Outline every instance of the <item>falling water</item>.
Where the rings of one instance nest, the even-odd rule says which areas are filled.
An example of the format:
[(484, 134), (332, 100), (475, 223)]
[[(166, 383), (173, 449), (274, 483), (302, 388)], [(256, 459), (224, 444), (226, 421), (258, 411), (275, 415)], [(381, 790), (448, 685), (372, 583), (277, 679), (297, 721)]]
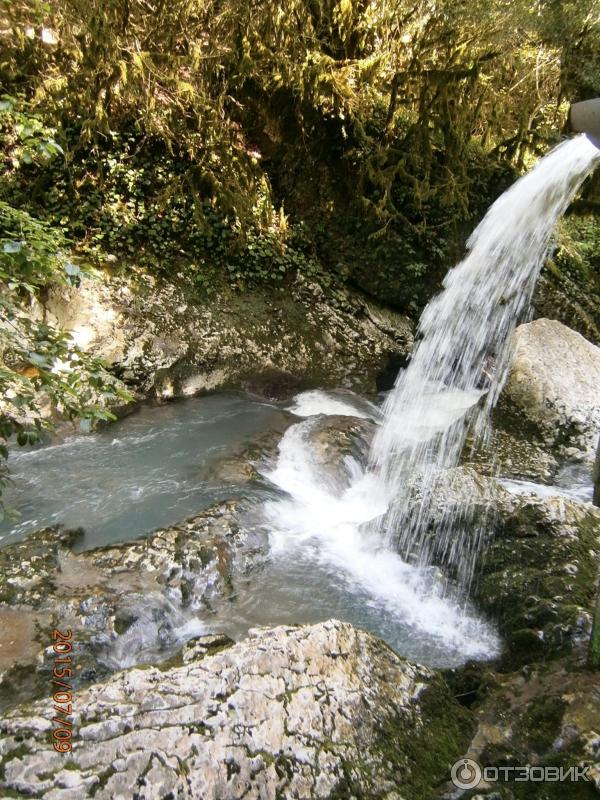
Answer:
[[(443, 291), (428, 304), (420, 320), (416, 348), (408, 368), (399, 377), (384, 406), (384, 421), (374, 440), (371, 452), (371, 468), (381, 479), (391, 506), (376, 524), (389, 547), (422, 566), (433, 561), (433, 550), (444, 555), (465, 585), (471, 579), (477, 551), (477, 537), (461, 537), (453, 520), (447, 518), (431, 536), (433, 489), (440, 470), (458, 465), (469, 432), (484, 437), (490, 414), (505, 381), (510, 355), (510, 335), (529, 305), (542, 264), (549, 252), (554, 226), (600, 158), (600, 152), (584, 134), (557, 146), (495, 202), (468, 241), (468, 255), (445, 278)], [(421, 498), (417, 513), (410, 499), (411, 483), (419, 482)]]

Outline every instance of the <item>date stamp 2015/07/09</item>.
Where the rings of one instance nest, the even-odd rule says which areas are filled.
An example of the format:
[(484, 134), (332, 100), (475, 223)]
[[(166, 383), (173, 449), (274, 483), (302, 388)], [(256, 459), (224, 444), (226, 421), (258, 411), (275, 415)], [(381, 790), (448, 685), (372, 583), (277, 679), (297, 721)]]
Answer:
[(53, 630), (53, 641), (54, 663), (52, 673), (52, 683), (55, 688), (53, 695), (55, 717), (51, 721), (56, 724), (52, 732), (53, 746), (56, 751), (66, 753), (72, 749), (72, 739), (73, 717), (74, 710), (72, 685), (71, 680), (73, 673), (72, 652), (73, 648), (72, 639), (72, 630), (68, 629), (63, 633), (57, 629)]

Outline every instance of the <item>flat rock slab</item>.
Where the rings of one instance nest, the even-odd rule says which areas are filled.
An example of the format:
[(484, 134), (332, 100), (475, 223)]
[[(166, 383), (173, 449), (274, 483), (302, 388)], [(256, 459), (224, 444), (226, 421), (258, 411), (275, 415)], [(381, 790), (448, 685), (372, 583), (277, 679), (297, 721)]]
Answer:
[(139, 798), (201, 798), (205, 800), (300, 798), (428, 798), (447, 775), (448, 767), (466, 748), (474, 732), (473, 718), (457, 703), (440, 676), (400, 658), (380, 640), (345, 623), (330, 621), (318, 625), (254, 630), (248, 639), (214, 653), (214, 641), (187, 650), (200, 654), (187, 664), (162, 671), (154, 667), (129, 669), (76, 694), (72, 752), (63, 755), (52, 748), (53, 712), (51, 699), (25, 705), (7, 714), (0, 724), (1, 783), (6, 792), (55, 800)]

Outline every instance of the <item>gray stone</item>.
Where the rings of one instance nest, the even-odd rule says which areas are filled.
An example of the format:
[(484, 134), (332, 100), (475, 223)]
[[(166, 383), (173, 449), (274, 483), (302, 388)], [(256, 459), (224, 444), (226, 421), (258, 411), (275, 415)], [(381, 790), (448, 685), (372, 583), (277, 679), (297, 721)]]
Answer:
[(515, 350), (507, 382), (500, 402), (512, 414), (516, 422), (527, 428), (530, 435), (539, 437), (545, 448), (553, 451), (559, 455), (578, 456), (583, 459), (593, 460), (600, 428), (600, 349), (569, 328), (554, 320), (540, 319), (517, 328), (514, 339)]
[(385, 370), (390, 361), (406, 355), (412, 347), (411, 325), (405, 316), (378, 307), (358, 293), (345, 288), (324, 289), (300, 277), (284, 291), (219, 292), (202, 301), (185, 282), (158, 284), (151, 276), (141, 272), (127, 280), (119, 277), (83, 279), (80, 287), (51, 294), (45, 306), (50, 320), (72, 332), (79, 345), (109, 362), (141, 396), (155, 395), (165, 398), (221, 389), (242, 388), (268, 398), (284, 399), (309, 386), (342, 387), (375, 393), (377, 376)]
[(489, 519), (493, 533), (486, 551), (482, 556), (474, 596), (481, 608), (496, 621), (505, 639), (505, 664), (518, 666), (536, 659), (550, 659), (569, 653), (587, 654), (593, 616), (600, 547), (600, 512), (592, 506), (561, 497), (549, 497), (508, 495), (505, 502), (494, 508), (494, 513)]
[[(510, 493), (496, 480), (479, 474), (468, 467), (442, 471), (428, 489), (428, 504), (436, 530), (446, 530), (449, 520), (453, 521), (452, 538), (456, 563), (448, 564), (449, 558), (443, 535), (430, 544), (433, 559), (443, 563), (446, 573), (455, 569), (459, 574), (463, 561), (476, 553), (472, 596), (476, 604), (498, 627), (505, 641), (504, 663), (512, 668), (539, 658), (550, 659), (569, 653), (587, 653), (593, 617), (600, 551), (600, 511), (591, 505), (563, 497)], [(421, 491), (416, 482), (411, 500), (416, 512), (421, 506)]]
[(471, 717), (454, 699), (442, 679), (427, 669), (403, 660), (376, 638), (345, 623), (330, 621), (311, 626), (253, 630), (249, 639), (218, 652), (165, 671), (154, 668), (127, 670), (76, 694), (72, 752), (65, 755), (52, 750), (52, 700), (45, 700), (13, 710), (0, 723), (0, 752), (3, 789), (44, 798), (94, 797), (98, 800), (175, 797), (214, 800), (297, 798), (377, 798), (428, 797), (473, 736)]

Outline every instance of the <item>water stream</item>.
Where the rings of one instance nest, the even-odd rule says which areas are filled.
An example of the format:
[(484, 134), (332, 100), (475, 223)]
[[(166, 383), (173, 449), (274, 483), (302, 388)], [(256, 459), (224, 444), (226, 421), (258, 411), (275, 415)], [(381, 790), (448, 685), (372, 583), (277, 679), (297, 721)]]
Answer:
[[(0, 525), (4, 545), (44, 525), (57, 524), (85, 528), (84, 548), (136, 537), (191, 515), (218, 500), (242, 495), (253, 509), (243, 521), (263, 543), (266, 556), (257, 572), (238, 579), (235, 601), (225, 601), (204, 619), (192, 619), (173, 607), (173, 621), (182, 639), (204, 630), (218, 630), (239, 637), (252, 625), (317, 621), (336, 615), (376, 632), (409, 658), (434, 665), (458, 664), (469, 658), (487, 658), (499, 651), (496, 631), (469, 606), (466, 593), (477, 554), (471, 543), (486, 537), (471, 537), (470, 549), (457, 538), (456, 520), (444, 519), (433, 538), (460, 580), (456, 585), (435, 565), (431, 547), (431, 488), (441, 470), (458, 465), (468, 433), (485, 436), (490, 413), (503, 386), (510, 354), (510, 335), (528, 305), (556, 222), (600, 157), (600, 152), (583, 136), (561, 144), (494, 204), (469, 241), (467, 257), (445, 278), (443, 291), (428, 305), (420, 321), (417, 350), (382, 407), (345, 393), (304, 392), (285, 408), (236, 395), (217, 395), (146, 409), (92, 436), (72, 436), (49, 446), (13, 453), (10, 462), (15, 484), (5, 498), (21, 512), (20, 519)], [(318, 420), (325, 415), (357, 417), (377, 426), (368, 463), (349, 455), (332, 471), (317, 459), (311, 437)], [(278, 426), (283, 433), (273, 462), (259, 464), (263, 483), (243, 484), (224, 477), (215, 467), (251, 439)], [(113, 665), (126, 665), (147, 657), (154, 643), (144, 620), (114, 647), (109, 659)], [(590, 483), (567, 476), (558, 488), (505, 480), (508, 491), (565, 494), (587, 502)], [(408, 502), (411, 486), (417, 479), (422, 497), (418, 512)]]
[[(493, 204), (468, 241), (466, 258), (446, 275), (443, 291), (430, 302), (419, 321), (418, 342), (407, 369), (401, 373), (383, 408), (384, 420), (375, 437), (371, 454), (371, 469), (384, 486), (389, 508), (374, 527), (390, 549), (425, 567), (442, 551), (467, 590), (485, 534), (459, 538), (454, 519), (445, 519), (431, 536), (433, 489), (438, 471), (458, 465), (469, 432), (485, 438), (492, 410), (504, 384), (510, 359), (511, 333), (528, 308), (541, 269), (550, 247), (554, 228), (581, 185), (600, 160), (600, 152), (584, 134), (559, 144)], [(409, 501), (412, 483), (419, 481), (422, 500), (417, 514)]]
[(69, 434), (62, 441), (28, 450), (15, 449), (10, 456), (11, 478), (15, 484), (5, 492), (5, 503), (19, 512), (17, 520), (7, 519), (0, 523), (0, 541), (6, 545), (41, 527), (59, 524), (72, 528), (85, 528), (82, 550), (113, 542), (130, 540), (196, 513), (214, 502), (227, 499), (240, 493), (234, 482), (215, 478), (214, 467), (247, 439), (271, 427), (281, 412), (271, 404), (253, 401), (241, 395), (221, 394), (154, 407), (148, 406), (123, 420), (92, 435)]

